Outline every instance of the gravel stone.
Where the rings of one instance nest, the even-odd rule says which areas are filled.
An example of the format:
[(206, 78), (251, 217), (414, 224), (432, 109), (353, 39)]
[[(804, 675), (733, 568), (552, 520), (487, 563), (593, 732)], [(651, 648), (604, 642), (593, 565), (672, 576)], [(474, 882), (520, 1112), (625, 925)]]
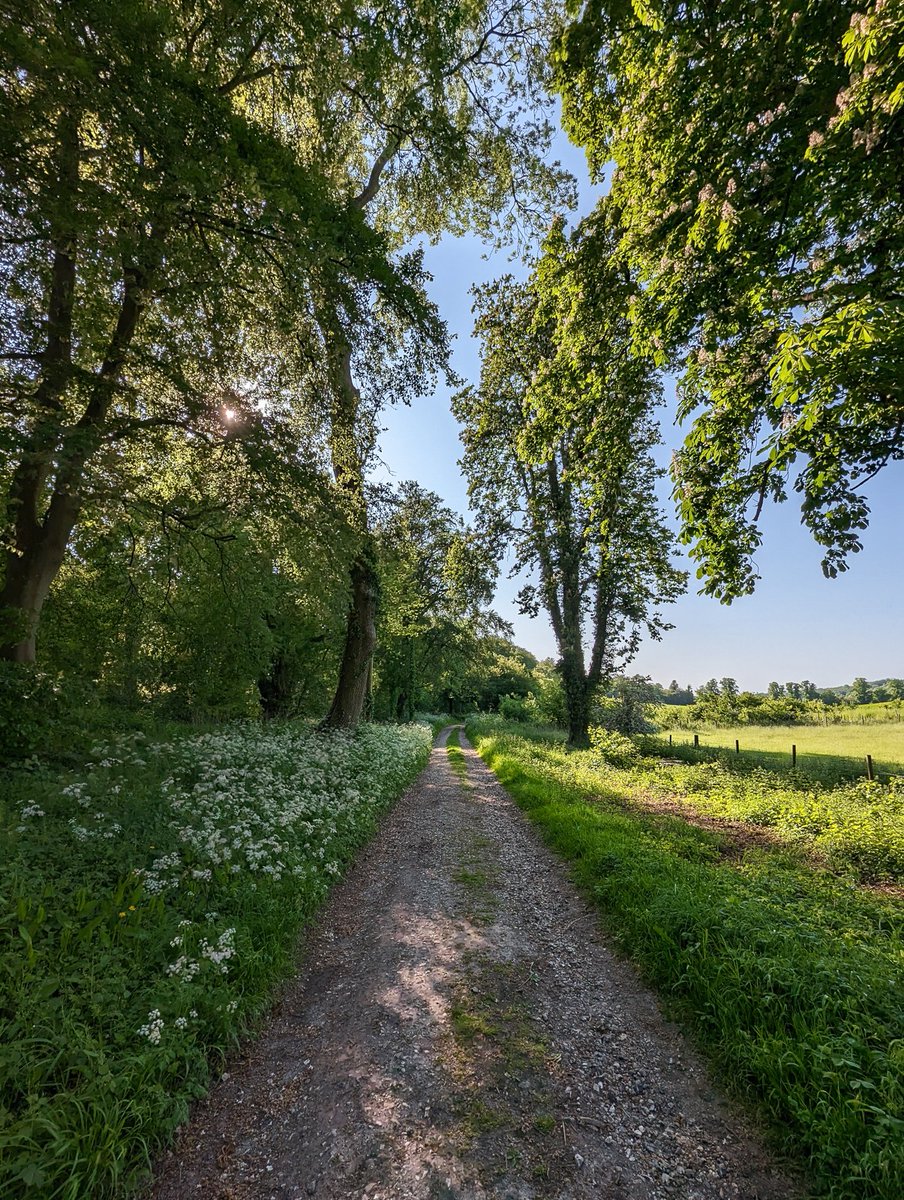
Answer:
[(303, 949), (303, 971), (285, 988), (268, 1025), (219, 1080), (157, 1167), (153, 1200), (291, 1200), (315, 1193), (320, 1200), (601, 1200), (776, 1200), (800, 1195), (799, 1187), (768, 1153), (750, 1119), (719, 1095), (696, 1051), (662, 1015), (652, 994), (607, 944), (598, 919), (578, 896), (559, 860), (543, 846), (510, 797), (463, 739), (469, 783), (457, 780), (444, 750), (449, 729), (440, 734), (425, 772), (389, 814), (376, 838), (340, 884)]

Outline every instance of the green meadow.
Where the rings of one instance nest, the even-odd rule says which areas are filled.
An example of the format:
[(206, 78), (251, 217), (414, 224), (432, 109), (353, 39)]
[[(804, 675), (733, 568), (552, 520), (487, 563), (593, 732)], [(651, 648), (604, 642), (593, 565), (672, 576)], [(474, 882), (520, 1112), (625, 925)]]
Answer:
[[(739, 743), (741, 756), (746, 762), (773, 770), (790, 769), (792, 758), (792, 746), (796, 746), (798, 769), (825, 782), (858, 777), (867, 773), (866, 756), (871, 755), (875, 772), (882, 777), (904, 773), (904, 722), (873, 724), (850, 723), (826, 725), (744, 726), (729, 728), (700, 729), (697, 733), (701, 750), (735, 752), (735, 742)], [(670, 732), (672, 748), (682, 751), (694, 748), (694, 731), (666, 729), (660, 735), (666, 753)]]

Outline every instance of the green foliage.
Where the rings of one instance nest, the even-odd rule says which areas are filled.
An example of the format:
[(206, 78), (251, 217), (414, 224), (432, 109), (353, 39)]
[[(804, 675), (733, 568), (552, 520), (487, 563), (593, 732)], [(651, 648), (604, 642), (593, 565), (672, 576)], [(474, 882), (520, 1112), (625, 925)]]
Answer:
[[(109, 702), (95, 683), (87, 679), (42, 671), (33, 667), (0, 662), (0, 771), (12, 765), (23, 765), (26, 769), (40, 772), (50, 763), (56, 767), (81, 765), (99, 738), (128, 735), (151, 736), (164, 739), (185, 737), (191, 729), (168, 720), (149, 708), (134, 710)], [(193, 731), (199, 732), (200, 721)]]
[(406, 719), (420, 706), (449, 706), (467, 690), (467, 683), (480, 667), (489, 667), (488, 639), (507, 626), (489, 607), (497, 567), (465, 522), (434, 494), (409, 481), (384, 503), (375, 534), (381, 589), (377, 626), (378, 646), (374, 662), (374, 712), (379, 718)]
[(45, 771), (16, 771), (4, 778), (0, 811), (3, 881), (0, 899), (0, 1189), (5, 1197), (118, 1196), (145, 1176), (149, 1162), (206, 1088), (210, 1070), (268, 1003), (273, 986), (292, 970), (298, 933), (383, 811), (425, 763), (431, 738), (426, 727), (365, 727), (355, 736), (317, 734), (301, 726), (238, 727), (191, 739), (154, 744), (139, 734), (96, 746), (88, 764), (63, 778)]
[(325, 706), (340, 642), (347, 590), (347, 565), (355, 546), (342, 508), (330, 504), (326, 481), (311, 463), (272, 473), (262, 482), (242, 443), (231, 443), (211, 462), (205, 447), (186, 447), (168, 434), (155, 446), (145, 446), (140, 471), (122, 480), (120, 490), (85, 504), (83, 519), (48, 600), (39, 642), (43, 663), (68, 680), (88, 679), (104, 704), (197, 723), (257, 715), (321, 714)]
[(618, 767), (625, 768), (635, 764), (639, 759), (639, 752), (634, 742), (628, 737), (614, 730), (595, 726), (590, 728), (590, 752), (605, 763)]
[(834, 693), (824, 692), (815, 700), (795, 698), (782, 690), (782, 694), (764, 696), (743, 691), (733, 698), (713, 694), (700, 689), (696, 702), (678, 706), (658, 704), (651, 711), (658, 726), (667, 729), (721, 728), (748, 724), (752, 726), (797, 725), (816, 725), (833, 726), (857, 723), (863, 724), (900, 722), (904, 713), (900, 700), (859, 705), (842, 704)]
[(428, 725), (430, 727), (433, 738), (445, 727), (453, 723), (453, 718), (448, 714), (425, 713), (423, 712), (416, 715), (416, 723)]
[(599, 722), (608, 729), (627, 735), (633, 735), (650, 732), (654, 729), (647, 716), (647, 709), (656, 698), (656, 690), (646, 676), (635, 675), (630, 677), (620, 676), (612, 681), (607, 690), (612, 702), (600, 711)]
[(574, 7), (553, 57), (567, 130), (585, 149), (597, 175), (613, 160), (611, 198), (622, 214), (621, 255), (640, 277), (633, 310), (635, 344), (681, 366), (680, 414), (695, 418), (672, 471), (684, 532), (705, 591), (727, 601), (753, 589), (763, 503), (786, 498), (789, 479), (800, 496), (803, 520), (823, 549), (826, 575), (846, 570), (849, 555), (859, 550), (870, 510), (860, 487), (887, 462), (904, 456), (900, 410), (900, 364), (904, 350), (904, 241), (900, 189), (904, 152), (896, 131), (904, 101), (901, 5), (874, 0), (859, 5), (821, 0), (800, 7), (780, 0), (722, 0), (716, 6), (608, 0)]
[(838, 882), (826, 873), (809, 869), (790, 853), (751, 850), (740, 859), (720, 857), (720, 838), (673, 817), (647, 815), (629, 805), (634, 772), (610, 769), (602, 777), (592, 752), (567, 755), (561, 745), (473, 728), (480, 753), (551, 844), (570, 861), (577, 882), (602, 912), (624, 951), (634, 959), (715, 1060), (725, 1081), (742, 1096), (757, 1100), (784, 1149), (798, 1155), (818, 1194), (837, 1200), (897, 1200), (904, 1166), (904, 1079), (901, 1067), (904, 926), (898, 906)]
[(560, 676), (551, 660), (545, 660), (536, 666), (532, 674), (531, 692), (527, 702), (530, 708), (532, 720), (537, 724), (564, 729), (567, 728), (568, 718), (564, 687)]
[(59, 679), (47, 673), (6, 663), (0, 663), (0, 765), (26, 759), (40, 749), (44, 749), (66, 714), (71, 714), (75, 707), (68, 692), (64, 694)]
[(526, 698), (514, 696), (505, 696), (500, 700), (498, 710), (501, 717), (507, 721), (526, 722), (534, 719), (531, 706)]
[[(329, 457), (339, 494), (330, 497), (358, 537), (368, 542), (363, 476), (374, 454), (379, 408), (425, 393), (448, 360), (446, 330), (425, 294), (422, 255), (411, 239), (473, 229), (490, 238), (541, 226), (550, 207), (570, 197), (570, 178), (544, 156), (552, 129), (545, 116), (543, 30), (528, 3), (383, 4), (378, 22), (366, 5), (262, 4), (238, 14), (232, 4), (112, 6), (102, 0), (80, 0), (73, 6), (12, 3), (2, 57), (0, 211), (5, 330), (10, 350), (0, 362), (0, 382), (11, 415), (0, 438), (5, 553), (0, 650), (29, 661), (45, 597), (88, 501), (97, 513), (146, 471), (159, 433), (214, 468), (233, 442), (246, 444), (255, 485)], [(293, 707), (282, 686), (294, 649), (276, 645), (267, 679), (268, 700), (280, 712)], [(247, 643), (221, 647), (223, 662), (261, 657), (269, 639), (253, 622)], [(229, 712), (249, 706), (242, 688), (222, 700)], [(265, 620), (269, 633), (290, 627), (281, 612)], [(215, 693), (203, 685), (196, 704), (211, 707)]]
[(733, 726), (749, 722), (755, 725), (790, 724), (823, 714), (823, 704), (814, 704), (784, 696), (772, 698), (744, 692), (733, 697), (710, 691), (705, 685), (699, 689), (694, 703), (680, 707), (657, 709), (656, 721), (664, 727), (692, 729), (707, 725), (720, 726)]
[(537, 660), (532, 654), (503, 637), (489, 637), (479, 641), (476, 655), (462, 678), (462, 694), (470, 697), (470, 707), (485, 711), (498, 710), (504, 696), (513, 696), (532, 704), (536, 697), (535, 693), (540, 686)]
[[(628, 298), (635, 283), (612, 259), (617, 232), (612, 211), (602, 207), (567, 237), (562, 220), (554, 221), (528, 283), (518, 284), (510, 276), (476, 290), (476, 331), (483, 341), (480, 384), (460, 392), (452, 401), (465, 449), (462, 465), (481, 524), (497, 546), (514, 549), (513, 574), (530, 570), (538, 581), (521, 588), (521, 611), (534, 616), (542, 609), (549, 615), (558, 646), (571, 740), (586, 745), (588, 712), (592, 689), (635, 655), (642, 631), (655, 638), (667, 627), (659, 608), (681, 593), (686, 578), (670, 561), (671, 538), (650, 498), (659, 473), (650, 451), (659, 438), (649, 413), (660, 395), (650, 359), (629, 354)], [(585, 659), (585, 625), (590, 631), (589, 652)]]
[[(227, 4), (200, 16), (191, 5), (112, 5), (82, 0), (71, 11), (47, 2), (24, 6), (4, 47), (0, 203), (4, 233), (1, 272), (10, 353), (2, 360), (2, 385), (12, 415), (0, 440), (0, 483), (5, 499), (3, 604), (17, 619), (0, 637), (7, 652), (27, 659), (44, 600), (87, 496), (116, 487), (117, 476), (134, 471), (130, 448), (163, 429), (212, 451), (239, 437), (272, 463), (292, 464), (300, 443), (298, 417), (306, 407), (322, 420), (322, 393), (312, 367), (320, 337), (310, 315), (320, 286), (328, 280), (334, 309), (346, 322), (377, 307), (427, 345), (443, 344), (443, 331), (424, 295), (418, 259), (393, 256), (386, 235), (369, 227), (359, 207), (337, 188), (335, 162), (311, 148), (330, 116), (344, 72), (367, 74), (380, 60), (372, 45), (358, 59), (347, 52), (362, 24), (354, 8), (314, 14), (299, 4), (267, 5), (237, 16)], [(349, 148), (327, 137), (323, 144), (349, 153)]]
[[(739, 765), (731, 753), (719, 758), (692, 756), (698, 760), (681, 766), (648, 765), (628, 786), (634, 793), (681, 799), (698, 812), (769, 828), (786, 841), (810, 848), (839, 871), (863, 881), (904, 882), (904, 794), (899, 776), (887, 784), (866, 781), (835, 783), (830, 777), (825, 783), (807, 773), (806, 769), (775, 771), (756, 765), (756, 757)], [(680, 748), (673, 747), (667, 752), (680, 754)]]

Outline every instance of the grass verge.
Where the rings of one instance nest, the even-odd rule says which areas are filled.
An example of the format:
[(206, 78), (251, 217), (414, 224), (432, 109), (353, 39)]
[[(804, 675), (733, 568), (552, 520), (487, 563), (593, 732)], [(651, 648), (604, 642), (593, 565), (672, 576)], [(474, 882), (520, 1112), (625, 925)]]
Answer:
[(904, 917), (895, 903), (869, 895), (823, 871), (810, 870), (791, 850), (754, 849), (739, 858), (723, 859), (719, 837), (676, 818), (632, 811), (610, 776), (607, 794), (575, 779), (562, 747), (476, 726), (467, 731), (482, 757), (540, 830), (546, 841), (570, 862), (576, 882), (605, 915), (608, 928), (712, 1058), (728, 1087), (759, 1105), (783, 1150), (802, 1162), (818, 1193), (836, 1200), (899, 1200), (904, 1160)]
[(131, 736), (96, 748), (91, 761), (66, 776), (32, 767), (9, 772), (0, 781), (0, 1191), (4, 1199), (83, 1200), (123, 1194), (145, 1178), (150, 1161), (207, 1086), (210, 1070), (266, 1007), (275, 985), (293, 970), (298, 935), (385, 809), (418, 773), (430, 753), (431, 733), (425, 726), (364, 726), (354, 735), (324, 734), (296, 725), (239, 728), (155, 745)]

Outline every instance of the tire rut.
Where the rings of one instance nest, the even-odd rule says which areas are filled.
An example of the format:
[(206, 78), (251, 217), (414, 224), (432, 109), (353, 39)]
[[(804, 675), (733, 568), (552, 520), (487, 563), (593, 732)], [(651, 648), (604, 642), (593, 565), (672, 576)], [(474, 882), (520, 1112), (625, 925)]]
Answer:
[(315, 931), (305, 942), (303, 972), (285, 988), (268, 1024), (201, 1103), (158, 1168), (151, 1195), (156, 1200), (294, 1200), (313, 1195), (325, 1200), (532, 1200), (551, 1196), (565, 1200), (776, 1200), (798, 1194), (743, 1115), (718, 1095), (696, 1053), (662, 1014), (634, 971), (608, 950), (595, 917), (578, 896), (559, 861), (539, 841), (518, 808), (463, 738), (468, 781), (459, 781), (444, 750), (449, 728), (437, 738), (427, 769), (386, 818), (374, 841), (335, 890)]

